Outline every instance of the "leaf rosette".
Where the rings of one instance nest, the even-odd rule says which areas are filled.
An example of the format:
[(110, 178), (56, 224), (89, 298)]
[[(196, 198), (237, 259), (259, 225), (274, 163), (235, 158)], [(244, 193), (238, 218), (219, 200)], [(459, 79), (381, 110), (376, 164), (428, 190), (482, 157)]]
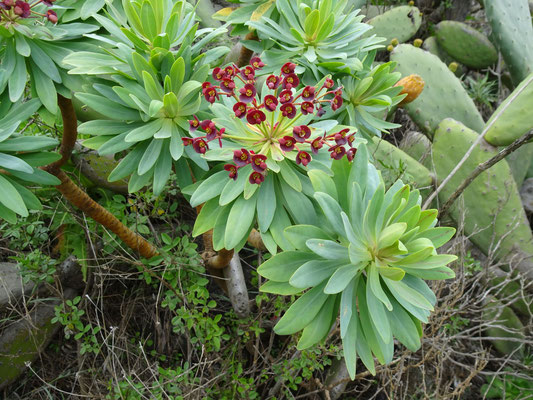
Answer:
[(54, 148), (59, 144), (56, 139), (43, 136), (24, 136), (17, 132), (19, 126), (35, 113), (41, 105), (38, 99), (33, 99), (24, 103), (20, 102), (12, 104), (9, 100), (6, 92), (0, 98), (0, 217), (11, 223), (15, 223), (18, 215), (24, 217), (28, 216), (30, 210), (41, 210), (42, 206), (39, 200), (26, 186), (34, 184), (41, 185), (57, 185), (61, 183), (56, 177), (38, 168), (38, 167), (50, 164), (60, 158), (59, 154), (46, 151)]
[(6, 90), (9, 94), (9, 100), (14, 103), (21, 99), (28, 82), (28, 77), (31, 77), (31, 89), (34, 97), (38, 97), (47, 110), (53, 114), (57, 114), (57, 91), (69, 98), (71, 89), (74, 84), (73, 79), (68, 77), (62, 62), (64, 57), (70, 53), (91, 46), (75, 41), (84, 35), (97, 30), (99, 25), (77, 22), (55, 25), (58, 21), (58, 15), (51, 9), (52, 1), (38, 1), (31, 4), (23, 1), (0, 1), (0, 94)]
[(317, 170), (308, 172), (316, 194), (314, 198), (319, 205), (318, 223), (292, 226), (285, 229), (284, 236), (295, 250), (277, 254), (258, 268), (258, 273), (270, 280), (260, 288), (263, 292), (292, 295), (306, 291), (290, 307), (274, 328), (276, 333), (285, 335), (303, 331), (298, 343), (298, 349), (305, 349), (324, 339), (340, 313), (340, 330), (345, 360), (350, 376), (354, 379), (357, 354), (370, 372), (376, 373), (372, 354), (383, 364), (389, 363), (393, 356), (395, 338), (413, 352), (420, 347), (421, 323), (426, 323), (436, 301), (434, 294), (424, 280), (436, 280), (454, 278), (454, 271), (445, 266), (456, 259), (454, 255), (437, 254), (436, 249), (444, 244), (453, 236), (456, 229), (436, 226), (437, 210), (421, 210), (421, 197), (418, 191), (413, 191), (399, 180), (386, 191), (380, 174), (368, 160), (366, 147), (362, 145), (353, 164), (342, 161), (333, 164), (334, 177)]
[(381, 39), (377, 39), (374, 35), (366, 38), (361, 38), (372, 27), (362, 22), (363, 16), (358, 15), (359, 10), (352, 11), (349, 9), (345, 12), (348, 2), (344, 0), (339, 1), (325, 0), (319, 2), (308, 0), (277, 0), (275, 3), (279, 16), (278, 22), (264, 16), (260, 20), (247, 22), (248, 26), (255, 29), (261, 41), (259, 42), (251, 40), (242, 42), (245, 46), (260, 54), (268, 66), (267, 72), (277, 70), (288, 58), (305, 68), (306, 73), (303, 77), (304, 83), (315, 82), (328, 73), (350, 73), (363, 67), (361, 61), (369, 51), (380, 47)]

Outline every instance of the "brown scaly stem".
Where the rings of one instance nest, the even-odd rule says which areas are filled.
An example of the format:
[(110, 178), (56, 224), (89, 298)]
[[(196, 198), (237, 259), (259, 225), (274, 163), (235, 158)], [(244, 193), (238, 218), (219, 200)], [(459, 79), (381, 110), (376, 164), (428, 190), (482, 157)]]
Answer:
[[(204, 252), (202, 253), (202, 257), (206, 266), (210, 269), (217, 270), (221, 270), (225, 268), (229, 263), (233, 256), (234, 251), (232, 250), (222, 249), (217, 252), (213, 249), (212, 230), (210, 230), (201, 235), (204, 243)], [(202, 208), (202, 205), (196, 207), (197, 214), (199, 214)], [(219, 277), (222, 277), (221, 273)]]
[[(243, 45), (241, 49), (240, 55), (237, 64), (238, 67), (242, 67), (249, 64), (250, 61), (253, 55), (253, 51), (247, 48)], [(249, 32), (245, 37), (245, 40), (254, 40), (258, 41), (258, 38), (254, 30), (253, 32)]]
[(71, 100), (62, 96), (58, 92), (58, 105), (61, 112), (63, 124), (63, 135), (59, 152), (62, 158), (46, 167), (46, 170), (51, 173), (55, 170), (59, 170), (69, 160), (77, 140), (77, 117)]
[(82, 190), (61, 170), (53, 174), (61, 180), (61, 184), (56, 187), (65, 197), (69, 202), (99, 223), (117, 235), (127, 246), (136, 251), (144, 258), (150, 258), (158, 254), (157, 249), (143, 238), (128, 228), (112, 214), (99, 204), (92, 199)]
[(93, 200), (64, 173), (61, 168), (69, 159), (76, 142), (77, 136), (77, 118), (71, 100), (64, 97), (58, 94), (58, 103), (62, 117), (64, 130), (60, 150), (61, 159), (47, 166), (42, 169), (57, 177), (62, 183), (55, 187), (61, 192), (68, 201), (99, 223), (116, 234), (127, 246), (136, 251), (144, 258), (150, 258), (158, 254), (157, 249), (143, 238), (139, 235), (131, 230), (104, 208)]

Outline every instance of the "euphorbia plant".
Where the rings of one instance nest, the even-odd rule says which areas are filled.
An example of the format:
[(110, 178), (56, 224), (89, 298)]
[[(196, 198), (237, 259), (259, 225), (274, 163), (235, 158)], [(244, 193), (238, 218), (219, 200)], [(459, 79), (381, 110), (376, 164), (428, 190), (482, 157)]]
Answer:
[(380, 174), (368, 160), (366, 147), (361, 145), (354, 163), (340, 162), (333, 164), (333, 177), (315, 169), (309, 173), (315, 192), (314, 197), (319, 205), (319, 224), (290, 226), (284, 230), (285, 239), (296, 249), (278, 254), (260, 266), (257, 272), (270, 281), (261, 287), (261, 291), (290, 296), (306, 291), (287, 311), (274, 328), (278, 334), (292, 334), (303, 330), (298, 343), (298, 349), (305, 349), (324, 339), (340, 314), (340, 332), (346, 364), (351, 377), (355, 376), (356, 354), (370, 371), (375, 374), (373, 355), (384, 365), (393, 359), (394, 337), (411, 350), (420, 348), (421, 322), (428, 323), (428, 317), (436, 302), (435, 295), (424, 281), (454, 278), (454, 272), (445, 266), (456, 259), (455, 255), (437, 254), (436, 249), (444, 244), (453, 236), (456, 229), (436, 226), (437, 210), (421, 210), (421, 196), (399, 180), (386, 190)]
[(195, 117), (190, 123), (192, 138), (183, 138), (184, 142), (207, 159), (214, 161), (225, 161), (224, 170), (213, 174), (198, 185), (191, 197), (191, 204), (195, 206), (207, 202), (196, 223), (194, 234), (199, 234), (213, 228), (214, 249), (242, 247), (257, 217), (258, 226), (266, 246), (274, 253), (278, 245), (283, 249), (288, 248), (280, 232), (293, 220), (308, 223), (315, 223), (314, 207), (308, 196), (313, 194), (306, 171), (317, 168), (329, 171), (332, 158), (338, 160), (344, 157), (353, 160), (355, 153), (355, 132), (349, 128), (335, 130), (336, 121), (312, 122), (320, 119), (327, 107), (336, 110), (342, 105), (342, 88), (334, 88), (334, 82), (327, 76), (315, 86), (306, 86), (299, 89), (300, 81), (295, 71), (296, 65), (290, 62), (284, 64), (278, 74), (268, 76), (261, 87), (255, 77), (264, 65), (259, 58), (254, 58), (250, 65), (240, 69), (233, 65), (222, 68), (216, 68), (213, 72), (214, 83), (208, 82), (203, 83), (203, 93), (206, 100), (212, 104), (211, 109), (216, 118), (201, 120)]

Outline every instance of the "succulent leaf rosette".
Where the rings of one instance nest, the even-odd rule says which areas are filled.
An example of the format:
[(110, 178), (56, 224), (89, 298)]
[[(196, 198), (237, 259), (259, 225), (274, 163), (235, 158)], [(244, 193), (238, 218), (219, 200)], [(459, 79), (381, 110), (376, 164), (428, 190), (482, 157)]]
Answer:
[(122, 0), (108, 5), (104, 13), (92, 15), (103, 27), (101, 34), (90, 36), (102, 45), (98, 51), (82, 51), (72, 54), (64, 60), (65, 64), (71, 67), (69, 74), (107, 77), (118, 73), (133, 78), (135, 68), (132, 64), (131, 55), (132, 50), (146, 58), (160, 57), (162, 63), (166, 52), (177, 49), (177, 55), (182, 57), (191, 65), (201, 66), (216, 61), (230, 51), (228, 47), (221, 45), (203, 52), (205, 46), (226, 32), (226, 27), (198, 29), (194, 7), (186, 1), (166, 0)]
[(4, 93), (0, 98), (0, 217), (11, 223), (15, 223), (18, 215), (24, 217), (28, 216), (30, 210), (38, 210), (42, 209), (40, 201), (26, 186), (34, 184), (43, 185), (57, 185), (61, 183), (56, 177), (38, 168), (58, 160), (60, 156), (56, 153), (45, 151), (55, 148), (59, 142), (55, 139), (43, 136), (23, 136), (17, 132), (20, 125), (37, 111), (41, 105), (38, 99), (33, 99), (24, 103), (20, 102), (13, 104), (9, 102), (8, 94)]
[(212, 103), (211, 110), (215, 116), (214, 120), (196, 118), (190, 121), (192, 138), (183, 138), (187, 148), (192, 148), (207, 160), (226, 162), (222, 170), (214, 173), (192, 188), (191, 205), (197, 206), (206, 202), (196, 222), (193, 234), (197, 235), (213, 228), (214, 249), (242, 247), (257, 217), (258, 226), (267, 248), (275, 253), (278, 245), (285, 250), (291, 249), (283, 238), (281, 231), (293, 221), (316, 223), (314, 206), (309, 198), (314, 193), (306, 171), (317, 168), (330, 172), (331, 160), (353, 159), (356, 153), (356, 146), (360, 141), (350, 129), (334, 130), (337, 121), (316, 121), (329, 107), (335, 112), (342, 104), (342, 88), (334, 88), (334, 82), (327, 76), (315, 86), (300, 87), (300, 80), (295, 71), (296, 65), (290, 62), (282, 66), (279, 74), (268, 76), (262, 87), (258, 87), (255, 76), (264, 65), (259, 58), (254, 58), (249, 66), (240, 69), (233, 65), (213, 70), (214, 83), (208, 82), (203, 83), (203, 95), (208, 102)]
[[(76, 98), (108, 119), (89, 120), (78, 127), (79, 133), (94, 136), (83, 142), (84, 146), (97, 150), (103, 156), (130, 150), (108, 177), (109, 181), (116, 181), (131, 175), (129, 182), (129, 191), (134, 192), (153, 182), (154, 193), (160, 194), (169, 178), (174, 162), (178, 171), (188, 171), (189, 167), (182, 158), (185, 151), (192, 161), (205, 170), (209, 169), (207, 162), (191, 149), (184, 147), (181, 139), (188, 134), (188, 119), (201, 108), (201, 82), (208, 76), (209, 65), (191, 69), (190, 55), (182, 51), (175, 53), (161, 49), (148, 60), (134, 51), (131, 56), (133, 80), (120, 74), (111, 76), (112, 82), (103, 81), (85, 87), (86, 91), (75, 93)], [(185, 183), (190, 182), (190, 177), (185, 177)]]
[(238, 8), (229, 7), (223, 8), (213, 15), (213, 18), (227, 22), (231, 24), (233, 28), (231, 32), (232, 35), (242, 35), (249, 32), (249, 27), (245, 25), (249, 21), (257, 21), (263, 16), (276, 20), (280, 17), (275, 6), (276, 0), (229, 0), (229, 2), (239, 4)]
[(313, 1), (309, 0), (277, 0), (275, 4), (280, 16), (277, 22), (264, 16), (260, 20), (247, 22), (248, 26), (255, 29), (261, 41), (259, 42), (251, 40), (242, 42), (245, 46), (262, 55), (264, 61), (268, 66), (268, 72), (276, 70), (288, 59), (292, 60), (303, 67), (307, 73), (302, 77), (306, 83), (319, 81), (320, 77), (333, 72), (349, 73), (362, 68), (361, 61), (369, 51), (381, 47), (381, 40), (374, 36), (362, 38), (365, 33), (370, 30), (371, 26), (362, 22), (363, 16), (358, 15), (359, 10), (345, 12), (347, 0), (334, 1), (330, 0)]
[(420, 347), (421, 323), (426, 323), (436, 301), (435, 296), (424, 280), (440, 280), (454, 277), (454, 271), (445, 266), (457, 258), (453, 255), (437, 254), (436, 249), (444, 244), (454, 235), (455, 229), (446, 227), (436, 227), (437, 210), (421, 210), (421, 196), (399, 180), (386, 191), (380, 174), (368, 160), (366, 147), (361, 145), (354, 163), (340, 162), (333, 164), (333, 178), (318, 170), (308, 172), (315, 191), (314, 198), (320, 206), (319, 224), (290, 226), (284, 230), (285, 239), (296, 249), (277, 254), (257, 268), (258, 273), (270, 280), (261, 287), (261, 291), (285, 295), (293, 295), (306, 291), (290, 307), (274, 328), (276, 333), (286, 335), (302, 331), (298, 344), (298, 349), (305, 349), (324, 339), (340, 313), (340, 332), (346, 364), (351, 377), (355, 376), (357, 354), (370, 372), (375, 373), (373, 354), (381, 364), (389, 363), (393, 356), (395, 338), (413, 352)]
[(362, 136), (368, 138), (375, 136), (381, 137), (381, 133), (388, 133), (388, 130), (400, 127), (400, 125), (386, 121), (385, 118), (390, 110), (401, 102), (405, 95), (401, 94), (402, 86), (394, 86), (400, 79), (402, 75), (398, 72), (393, 72), (396, 65), (393, 61), (372, 67), (372, 61), (375, 57), (367, 57), (364, 69), (340, 80), (343, 86), (343, 106), (337, 117), (339, 123), (352, 126), (358, 129)]
[(7, 89), (9, 96), (9, 100), (14, 103), (22, 98), (29, 76), (32, 82), (31, 89), (34, 97), (38, 97), (47, 110), (53, 114), (57, 113), (57, 91), (61, 92), (65, 97), (70, 97), (69, 82), (73, 80), (67, 76), (62, 63), (63, 58), (71, 52), (76, 51), (88, 44), (82, 45), (72, 41), (100, 28), (96, 25), (83, 23), (72, 23), (56, 25), (58, 18), (56, 12), (50, 8), (59, 2), (52, 0), (38, 0), (31, 2), (16, 0), (2, 0), (0, 4), (0, 93)]

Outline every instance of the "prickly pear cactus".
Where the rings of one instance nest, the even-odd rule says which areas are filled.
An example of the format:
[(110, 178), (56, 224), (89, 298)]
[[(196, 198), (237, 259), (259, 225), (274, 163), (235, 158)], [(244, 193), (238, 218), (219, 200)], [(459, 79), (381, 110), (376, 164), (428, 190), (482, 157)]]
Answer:
[(438, 57), (426, 51), (407, 44), (403, 44), (396, 47), (391, 54), (391, 60), (398, 62), (397, 69), (404, 76), (415, 73), (421, 76), (425, 82), (425, 87), (421, 95), (411, 103), (406, 105), (405, 108), (415, 123), (431, 137), (438, 124), (445, 118), (451, 117), (463, 123), (470, 128), (480, 132), (484, 128), (484, 122), (478, 110), (459, 80)]
[(487, 132), (485, 139), (491, 144), (495, 146), (507, 146), (533, 128), (533, 72), (517, 87), (497, 109), (487, 123), (487, 126), (494, 122)]
[[(456, 221), (464, 220), (465, 234), (486, 254), (498, 245), (498, 239), (502, 238), (495, 256), (502, 258), (518, 249), (527, 254), (533, 254), (533, 237), (521, 201), (517, 187), (513, 179), (509, 179), (511, 172), (506, 160), (502, 160), (476, 178), (464, 192), (462, 198), (458, 199), (450, 211), (452, 216)], [(445, 179), (462, 158), (471, 145), (478, 137), (477, 133), (458, 122), (452, 119), (445, 119), (438, 127), (435, 133), (433, 144), (433, 159), (438, 181)], [(439, 194), (440, 201), (445, 202), (448, 198), (477, 165), (497, 154), (498, 150), (484, 141), (476, 148), (460, 169)], [(464, 206), (457, 206), (464, 202)]]
[(498, 58), (498, 53), (496, 49), (486, 36), (475, 29), (464, 23), (456, 21), (441, 21), (436, 27), (436, 37), (440, 47), (446, 51), (453, 59), (469, 67), (476, 69), (486, 68), (497, 62)]
[(433, 180), (430, 171), (416, 160), (394, 145), (378, 137), (374, 137), (372, 142), (367, 143), (368, 150), (375, 160), (376, 167), (382, 172), (384, 178), (388, 175), (392, 175), (392, 181), (398, 179), (402, 179), (411, 183), (415, 184), (417, 188), (421, 189), (421, 194), (424, 195), (422, 189), (431, 187)]
[[(430, 36), (424, 40), (422, 47), (425, 50), (436, 56), (440, 59), (446, 64), (448, 65), (454, 61), (452, 57), (441, 48), (438, 43), (436, 36)], [(457, 70), (452, 72), (458, 77), (462, 76), (466, 71), (465, 66), (461, 64), (457, 64)]]
[(393, 39), (397, 39), (401, 43), (411, 39), (416, 33), (420, 27), (422, 18), (419, 9), (413, 6), (400, 6), (389, 10), (382, 14), (370, 19), (367, 23), (375, 27), (369, 32), (368, 36), (373, 34), (386, 39), (386, 43), (390, 43)]
[(423, 165), (430, 170), (432, 169), (431, 162), (431, 147), (432, 145), (430, 140), (423, 134), (419, 132), (415, 131), (407, 131), (399, 145), (399, 148), (404, 152)]
[(503, 56), (510, 72), (515, 85), (517, 85), (527, 77), (533, 70), (533, 30), (528, 2), (528, 0), (485, 0), (485, 11), (493, 32), (493, 40), (499, 49)]

